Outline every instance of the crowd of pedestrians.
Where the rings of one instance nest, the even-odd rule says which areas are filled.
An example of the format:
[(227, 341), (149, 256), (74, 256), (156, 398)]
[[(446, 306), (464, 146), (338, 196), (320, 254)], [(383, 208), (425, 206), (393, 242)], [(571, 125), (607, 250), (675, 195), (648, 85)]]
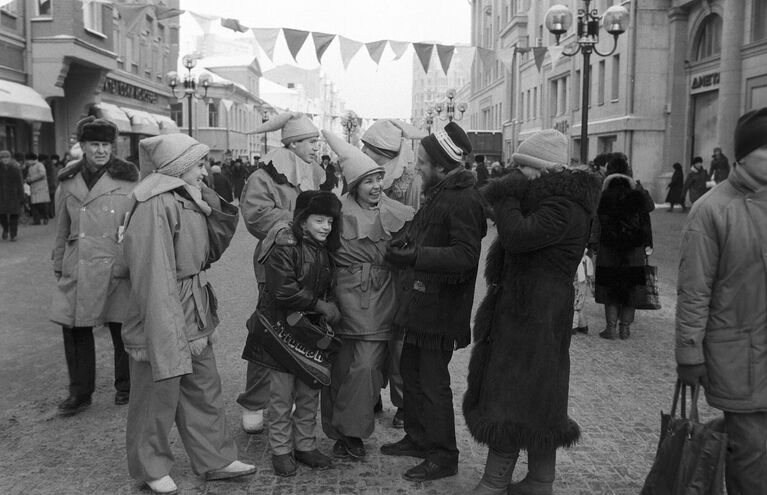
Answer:
[[(650, 215), (655, 206), (622, 152), (597, 156), (592, 167), (570, 167), (567, 137), (555, 130), (538, 131), (518, 146), (507, 168), (498, 164), (464, 167), (472, 146), (465, 132), (454, 122), (427, 136), (401, 121), (379, 120), (361, 136), (362, 150), (319, 128), (303, 114), (288, 111), (262, 124), (252, 132), (280, 132), (283, 146), (267, 153), (252, 167), (242, 162), (210, 163), (207, 146), (181, 133), (142, 139), (137, 166), (114, 156), (115, 124), (89, 116), (78, 124), (77, 138), (82, 157), (65, 164), (57, 158), (28, 154), (20, 164), (8, 151), (0, 151), (0, 212), (4, 238), (16, 239), (18, 218), (28, 196), (32, 219), (57, 218), (52, 268), (57, 281), (49, 317), (61, 326), (70, 385), (68, 396), (58, 407), (63, 417), (79, 413), (91, 405), (96, 373), (93, 326), (108, 326), (114, 347), (114, 404), (127, 404), (126, 451), (129, 474), (155, 493), (176, 493), (170, 431), (176, 425), (194, 472), (210, 481), (253, 474), (257, 467), (241, 461), (227, 421), (214, 349), (216, 327), (228, 301), (217, 299), (206, 272), (226, 251), (241, 215), (254, 241), (253, 268), (258, 287), (242, 355), (248, 364), (240, 396), (241, 427), (252, 435), (266, 430), (276, 476), (295, 476), (299, 463), (316, 470), (332, 468), (334, 458), (366, 459), (382, 390), (388, 385), (396, 412), (392, 425), (405, 433), (398, 441), (380, 446), (382, 454), (420, 459), (402, 475), (415, 483), (455, 475), (459, 464), (449, 366), (454, 351), (473, 344), (462, 411), (472, 438), (489, 448), (483, 476), (471, 494), (551, 494), (556, 472), (556, 451), (579, 442), (581, 428), (568, 414), (570, 338), (590, 329), (581, 312), (589, 295), (606, 310), (601, 338), (630, 339), (637, 295), (653, 245)], [(693, 204), (682, 244), (677, 321), (677, 358), (681, 381), (704, 384), (710, 404), (723, 410), (731, 443), (726, 480), (733, 493), (754, 494), (764, 485), (767, 431), (762, 385), (744, 387), (750, 369), (764, 367), (763, 312), (748, 311), (764, 300), (763, 236), (767, 109), (745, 114), (736, 128), (734, 165), (717, 149), (708, 172), (697, 157), (686, 181), (679, 165), (671, 179), (668, 203), (684, 205), (689, 191)], [(499, 233), (486, 258), (488, 293), (476, 311), (472, 338), (472, 303), (488, 212)], [(315, 435), (319, 411), (323, 433), (335, 442), (330, 453), (320, 452)], [(511, 482), (521, 450), (527, 452), (528, 472), (520, 482)], [(321, 136), (339, 160), (335, 166), (328, 155), (318, 157)], [(747, 298), (734, 280), (751, 280)]]

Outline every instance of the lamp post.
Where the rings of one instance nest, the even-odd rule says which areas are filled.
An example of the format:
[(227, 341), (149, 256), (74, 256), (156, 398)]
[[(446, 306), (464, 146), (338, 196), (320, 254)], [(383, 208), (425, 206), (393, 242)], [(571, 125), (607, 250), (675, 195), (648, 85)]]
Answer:
[(456, 90), (451, 88), (446, 91), (445, 101), (441, 102), (437, 102), (434, 108), (437, 116), (442, 120), (446, 120), (450, 121), (457, 120), (461, 120), (467, 108), (467, 104), (463, 102), (455, 103), (456, 94)]
[[(577, 11), (576, 43), (578, 47), (573, 51), (562, 53), (570, 57), (574, 56), (580, 52), (583, 56), (582, 77), (581, 132), (580, 141), (580, 161), (582, 165), (588, 163), (588, 117), (591, 79), (589, 71), (591, 52), (603, 57), (609, 56), (616, 50), (618, 37), (625, 32), (628, 24), (629, 14), (625, 8), (619, 5), (614, 5), (608, 8), (601, 16), (596, 9), (590, 9), (591, 0), (583, 0), (584, 8)], [(558, 4), (551, 7), (546, 13), (545, 20), (546, 27), (556, 38), (557, 45), (559, 45), (560, 37), (568, 31), (573, 21), (573, 14), (566, 6)], [(601, 53), (596, 46), (599, 41), (599, 29), (600, 19), (606, 32), (613, 36), (613, 47), (608, 53)]]
[[(192, 76), (191, 71), (196, 66), (196, 59), (190, 55), (185, 55), (182, 59), (182, 63), (187, 70), (187, 74), (183, 78), (183, 95), (176, 95), (175, 90), (179, 82), (179, 75), (174, 71), (168, 72), (166, 76), (166, 81), (171, 90), (174, 97), (179, 99), (184, 97), (188, 99), (188, 132), (189, 136), (193, 136), (192, 109), (192, 103), (194, 99), (198, 99), (202, 100), (207, 97), (207, 93), (211, 78), (210, 74), (202, 74), (196, 79)], [(203, 92), (201, 96), (197, 91), (198, 86), (202, 86)]]
[[(263, 142), (264, 150), (263, 152), (264, 156), (268, 153), (268, 133), (264, 132)], [(262, 112), (262, 124), (267, 122), (269, 119), (269, 114), (265, 108)]]
[(431, 134), (431, 128), (433, 124), (434, 120), (434, 110), (432, 107), (428, 107), (426, 111), (426, 115), (424, 119), (424, 122), (426, 126), (427, 133)]
[(351, 137), (354, 131), (359, 125), (359, 121), (358, 117), (355, 112), (349, 110), (341, 119), (341, 124), (345, 131), (347, 138), (347, 142), (351, 143)]

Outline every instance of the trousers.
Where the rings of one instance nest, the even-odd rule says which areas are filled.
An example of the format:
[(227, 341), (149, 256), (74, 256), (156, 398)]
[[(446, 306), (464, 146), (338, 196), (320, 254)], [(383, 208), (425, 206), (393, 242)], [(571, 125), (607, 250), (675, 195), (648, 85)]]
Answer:
[(404, 383), (405, 432), (419, 447), (427, 452), (426, 459), (441, 466), (457, 466), (459, 454), (456, 444), (453, 402), (448, 365), (452, 357), (452, 350), (436, 350), (424, 348), (404, 342), (400, 367)]
[[(71, 396), (82, 397), (90, 397), (95, 389), (96, 364), (95, 347), (92, 327), (63, 327), (63, 338), (70, 383), (69, 392)], [(121, 334), (121, 323), (111, 322), (108, 325), (114, 349), (114, 388), (120, 392), (130, 392), (130, 387), (128, 356), (124, 349)]]
[(342, 347), (335, 357), (331, 371), (331, 385), (322, 390), (321, 401), (323, 430), (329, 438), (338, 439), (342, 436), (361, 438), (367, 438), (372, 435), (375, 425), (375, 419), (373, 409), (383, 383), (383, 370), (387, 356), (388, 341), (367, 341), (342, 338)]
[(256, 363), (248, 362), (246, 370), (246, 386), (244, 392), (239, 395), (236, 402), (246, 409), (254, 411), (265, 409), (268, 406), (270, 393), (270, 376), (273, 372), (272, 370)]
[[(268, 405), (268, 415), (269, 419), (268, 440), (273, 455), (284, 455), (290, 453), (294, 450), (308, 452), (316, 449), (316, 439), (315, 432), (317, 411), (319, 400), (319, 390), (313, 389), (290, 373), (272, 370), (270, 378), (270, 395)], [(291, 410), (295, 404), (295, 411)]]
[(209, 344), (200, 355), (192, 357), (192, 373), (155, 382), (152, 377), (151, 363), (130, 359), (130, 372), (133, 385), (130, 396), (126, 430), (126, 447), (129, 473), (131, 477), (139, 481), (155, 480), (169, 474), (174, 459), (169, 438), (172, 426), (176, 424), (180, 438), (189, 457), (193, 471), (198, 475), (227, 466), (237, 458), (237, 448), (228, 430), (221, 390), (221, 382), (212, 348)]
[(18, 228), (19, 216), (18, 214), (0, 214), (0, 226), (2, 226), (3, 234), (10, 233), (10, 237), (13, 238), (17, 237)]
[(390, 398), (394, 406), (398, 408), (404, 407), (403, 388), (403, 381), (400, 366), (401, 357), (403, 345), (403, 336), (401, 332), (394, 331), (389, 341), (389, 358), (387, 362), (388, 369), (385, 377), (388, 378), (390, 393)]
[(728, 438), (728, 450), (726, 460), (726, 471), (725, 476), (728, 495), (753, 495), (764, 494), (767, 483), (767, 412), (741, 413), (725, 412), (725, 427)]

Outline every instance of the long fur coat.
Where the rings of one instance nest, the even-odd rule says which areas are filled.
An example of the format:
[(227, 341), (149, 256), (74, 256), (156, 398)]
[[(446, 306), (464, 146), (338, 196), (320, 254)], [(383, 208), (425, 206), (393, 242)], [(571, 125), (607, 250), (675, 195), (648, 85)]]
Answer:
[(569, 385), (569, 351), (574, 297), (573, 280), (587, 242), (590, 224), (599, 196), (599, 180), (592, 174), (575, 170), (544, 175), (530, 182), (519, 172), (491, 182), (484, 192), (495, 213), (498, 235), (488, 254), (485, 273), (489, 290), (475, 317), (474, 342), (469, 368), (468, 388), (463, 401), (463, 411), (470, 433), (478, 441), (500, 450), (539, 448), (543, 449), (574, 445), (580, 437), (579, 426), (567, 416)]

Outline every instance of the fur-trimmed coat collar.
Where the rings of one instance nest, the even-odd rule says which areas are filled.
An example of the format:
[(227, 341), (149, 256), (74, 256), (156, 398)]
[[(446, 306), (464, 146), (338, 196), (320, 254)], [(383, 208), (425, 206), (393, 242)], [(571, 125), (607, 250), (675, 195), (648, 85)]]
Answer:
[[(129, 162), (112, 155), (106, 165), (106, 171), (113, 179), (131, 182), (137, 182), (139, 178), (139, 172), (135, 165)], [(70, 163), (58, 173), (58, 178), (60, 182), (72, 179), (79, 173), (80, 173), (85, 165), (85, 157), (81, 159)]]

